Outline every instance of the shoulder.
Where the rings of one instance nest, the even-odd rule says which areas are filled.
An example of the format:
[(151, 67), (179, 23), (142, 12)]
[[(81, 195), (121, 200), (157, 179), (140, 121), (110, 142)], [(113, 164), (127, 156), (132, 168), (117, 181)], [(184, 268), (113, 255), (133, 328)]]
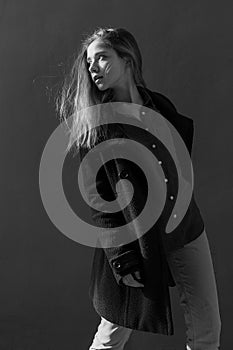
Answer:
[(175, 105), (170, 99), (170, 98), (159, 92), (150, 90), (151, 89), (146, 88), (147, 91), (150, 95), (155, 105), (161, 113), (162, 114), (166, 117), (167, 116), (172, 116), (178, 118), (184, 122), (190, 123), (193, 124), (193, 119), (189, 117), (183, 115), (179, 113)]
[(170, 112), (177, 113), (177, 110), (175, 105), (174, 104), (168, 97), (161, 93), (156, 91), (149, 91), (151, 92), (154, 103), (161, 109), (169, 110)]

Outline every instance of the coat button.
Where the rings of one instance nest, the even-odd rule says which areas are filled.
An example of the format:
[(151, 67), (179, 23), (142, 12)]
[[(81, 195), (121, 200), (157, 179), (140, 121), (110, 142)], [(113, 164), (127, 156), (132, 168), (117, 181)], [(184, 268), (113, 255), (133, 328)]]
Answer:
[(174, 196), (171, 195), (170, 198), (172, 201), (174, 198)]
[(168, 181), (168, 179), (166, 177), (164, 181), (167, 183)]
[(154, 144), (152, 144), (152, 148), (156, 148), (156, 145)]
[(145, 116), (145, 112), (144, 111), (141, 112), (143, 116), (144, 114)]
[(118, 269), (122, 266), (121, 265), (120, 262), (116, 261), (114, 263), (113, 261), (113, 266)]
[(127, 178), (128, 176), (128, 174), (126, 170), (122, 170), (119, 174), (119, 177), (122, 178)]
[(161, 166), (162, 162), (162, 161), (158, 161), (158, 162)]

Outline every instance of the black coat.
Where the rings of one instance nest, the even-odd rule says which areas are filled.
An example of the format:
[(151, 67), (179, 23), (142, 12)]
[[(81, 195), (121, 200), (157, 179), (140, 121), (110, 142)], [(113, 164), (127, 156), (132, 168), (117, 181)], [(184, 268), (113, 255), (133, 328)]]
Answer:
[[(168, 235), (164, 233), (165, 224), (173, 208), (178, 190), (178, 182), (175, 164), (169, 154), (156, 140), (158, 147), (151, 151), (158, 157), (160, 150), (163, 157), (163, 169), (169, 179), (167, 186), (167, 196), (163, 211), (155, 225), (142, 236), (124, 245), (110, 248), (95, 248), (92, 269), (89, 294), (97, 313), (113, 323), (132, 329), (170, 335), (174, 334), (170, 300), (169, 287), (175, 286), (166, 258), (166, 252), (180, 247), (198, 237), (203, 230), (204, 224), (201, 215), (193, 197), (190, 203), (189, 208), (185, 216), (174, 232)], [(116, 196), (116, 184), (120, 179), (127, 178), (135, 188), (134, 196), (129, 206), (115, 214), (106, 213), (100, 205), (100, 210), (91, 210), (93, 222), (98, 227), (110, 228), (115, 228), (123, 222), (128, 222), (137, 216), (141, 211), (147, 199), (147, 190), (143, 175), (140, 171), (126, 160), (118, 159), (103, 166), (102, 170), (96, 178), (92, 166), (92, 162), (87, 163), (82, 169), (86, 193), (92, 202), (91, 192), (93, 184), (96, 180), (96, 185), (105, 200), (113, 200)], [(180, 134), (191, 156), (193, 136), (193, 120), (179, 114), (173, 104), (163, 95), (138, 86), (139, 91), (142, 97), (145, 106), (160, 112), (166, 119), (170, 121)], [(150, 149), (153, 139), (134, 129), (121, 124), (121, 118), (119, 123), (109, 127), (110, 138), (116, 137), (124, 139), (130, 138), (140, 142)], [(143, 278), (144, 288), (129, 287), (122, 284), (122, 276), (139, 269)], [(88, 151), (84, 149), (80, 149), (80, 162)], [(151, 167), (149, 160), (145, 159), (144, 167)], [(159, 184), (155, 176), (155, 187)], [(171, 201), (171, 193), (174, 197)], [(104, 154), (104, 147), (101, 153)]]

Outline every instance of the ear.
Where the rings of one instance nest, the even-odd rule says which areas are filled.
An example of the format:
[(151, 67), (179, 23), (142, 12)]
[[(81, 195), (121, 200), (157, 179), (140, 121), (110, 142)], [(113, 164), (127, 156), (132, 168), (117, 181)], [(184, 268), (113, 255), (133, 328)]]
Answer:
[(123, 59), (125, 62), (126, 66), (129, 66), (130, 65), (130, 61), (129, 58), (123, 57)]

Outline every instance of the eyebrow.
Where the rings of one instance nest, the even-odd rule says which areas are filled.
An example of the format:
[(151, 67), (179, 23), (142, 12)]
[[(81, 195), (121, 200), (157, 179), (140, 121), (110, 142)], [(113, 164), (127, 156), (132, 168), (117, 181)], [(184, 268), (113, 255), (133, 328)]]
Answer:
[[(101, 51), (100, 51), (96, 53), (94, 57), (95, 57), (100, 54), (105, 53), (107, 53), (107, 51), (103, 51), (105, 50)], [(91, 61), (90, 60), (89, 56), (87, 59), (87, 62)]]

